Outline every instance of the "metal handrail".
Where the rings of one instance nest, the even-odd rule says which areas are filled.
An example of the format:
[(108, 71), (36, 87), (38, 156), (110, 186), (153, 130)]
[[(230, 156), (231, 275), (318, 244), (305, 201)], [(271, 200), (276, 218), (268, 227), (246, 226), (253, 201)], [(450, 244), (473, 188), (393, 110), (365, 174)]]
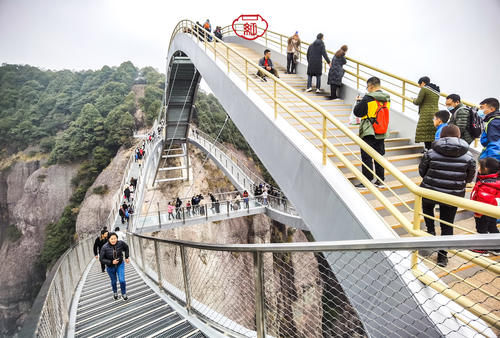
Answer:
[[(345, 56), (347, 60), (355, 64), (357, 69), (361, 66), (395, 79), (401, 81), (402, 83), (401, 89), (403, 89), (402, 94), (391, 92), (395, 95), (403, 99), (412, 103), (414, 98), (410, 98), (404, 95), (405, 88), (407, 84), (411, 85), (415, 87), (419, 87), (418, 83), (414, 81), (407, 79), (390, 72), (386, 71), (363, 62), (348, 56)], [(268, 35), (270, 33), (275, 35), (280, 38), (280, 41), (274, 40), (269, 38), (267, 34), (260, 38), (275, 43), (282, 47), (286, 47), (286, 43), (289, 37), (283, 34), (269, 30), (267, 30)], [(222, 28), (222, 33), (229, 33), (233, 32), (232, 25), (227, 25)], [(301, 48), (300, 52), (302, 56), (308, 54), (302, 50), (302, 45), (308, 46), (311, 44), (301, 40)], [(462, 103), (468, 106), (476, 107), (476, 105), (468, 101), (461, 100)], [(346, 72), (362, 80), (367, 80), (359, 76), (359, 74), (355, 74), (351, 72), (346, 71)], [(335, 52), (327, 49), (326, 52), (331, 55), (335, 55)], [(448, 94), (441, 92), (439, 96), (446, 98)], [(258, 30), (262, 31), (265, 30), (261, 27), (257, 27)], [(235, 27), (241, 27), (241, 24), (235, 24)], [(326, 61), (323, 60), (322, 63), (326, 65)], [(392, 92), (386, 88), (383, 89)], [(359, 90), (359, 84), (358, 87)]]
[[(479, 213), (488, 215), (492, 217), (500, 218), (500, 210), (493, 206), (486, 204), (419, 187), (390, 162), (377, 152), (342, 123), (332, 116), (320, 106), (302, 94), (298, 92), (287, 84), (272, 74), (263, 69), (240, 53), (217, 38), (210, 33), (205, 31), (204, 34), (209, 35), (226, 49), (235, 54), (247, 64), (261, 71), (273, 81), (321, 114), (325, 120), (330, 122), (348, 137), (357, 144), (375, 160), (380, 164), (399, 181), (413, 193), (417, 196), (449, 204)], [(264, 88), (256, 83), (256, 85), (279, 105), (318, 138), (328, 150), (332, 151), (357, 177), (360, 181), (364, 180), (368, 189), (387, 207), (390, 202), (384, 200), (387, 198), (380, 196), (380, 192), (374, 187), (372, 183), (365, 179), (363, 175), (326, 139), (314, 128), (306, 121), (289, 110), (270, 93)], [(190, 28), (189, 34), (198, 35), (193, 28), (195, 24), (187, 19), (179, 22), (172, 34), (171, 42), (173, 38), (182, 28)], [(416, 231), (411, 228), (411, 222), (403, 217), (394, 214), (412, 234)], [(248, 74), (244, 74), (247, 81), (255, 81)], [(226, 59), (222, 52), (219, 57)], [(205, 44), (209, 44), (204, 38)]]
[(390, 239), (374, 239), (331, 241), (278, 243), (240, 244), (214, 244), (161, 238), (135, 233), (128, 233), (131, 235), (159, 242), (206, 250), (219, 251), (244, 252), (309, 252), (342, 251), (377, 250), (400, 250), (437, 249), (466, 249), (477, 246), (486, 249), (496, 249), (500, 240), (500, 235), (496, 234), (482, 235), (460, 235), (433, 237), (406, 237)]
[[(182, 20), (177, 25), (172, 33), (170, 44), (174, 39), (175, 35), (180, 32), (193, 35), (198, 43), (202, 42), (205, 50), (212, 50), (215, 61), (218, 56), (226, 61), (228, 74), (232, 69), (241, 73), (245, 79), (247, 92), (249, 88), (249, 81), (266, 95), (274, 101), (274, 118), (278, 117), (278, 106), (302, 125), (312, 134), (322, 142), (323, 165), (327, 164), (327, 150), (331, 151), (375, 197), (396, 220), (411, 234), (415, 236), (431, 236), (420, 229), (422, 210), (422, 199), (426, 198), (497, 218), (500, 218), (500, 209), (494, 206), (419, 187), (390, 162), (377, 152), (342, 123), (332, 116), (320, 106), (247, 58), (236, 50), (226, 44), (211, 33), (204, 30), (189, 20)], [(327, 122), (331, 122), (335, 127), (357, 144), (376, 161), (383, 167), (415, 196), (415, 205), (412, 221), (407, 218), (362, 174), (360, 170), (329, 142), (326, 135)], [(292, 111), (276, 97), (278, 85), (321, 114), (323, 119), (322, 133), (312, 127), (309, 123)], [(495, 273), (500, 275), (500, 264), (489, 259), (476, 255), (469, 251), (450, 251), (457, 255)], [(272, 94), (248, 74), (248, 66), (255, 68), (272, 80), (274, 91)], [(448, 297), (452, 296), (449, 292), (445, 293), (434, 281), (414, 267), (413, 272), (420, 280)], [(454, 301), (465, 306), (471, 306), (470, 301), (464, 297), (459, 298)], [(231, 54), (236, 56), (239, 61), (244, 63), (244, 67), (231, 61)], [(209, 35), (213, 40), (213, 45), (206, 40)], [(418, 257), (415, 251), (413, 259), (416, 263)], [(219, 44), (219, 51), (216, 50)], [(482, 312), (479, 308), (478, 313)]]
[[(222, 143), (223, 142), (218, 141), (206, 133), (202, 131), (196, 126), (196, 133), (201, 135), (202, 139), (204, 139), (209, 142), (213, 144), (213, 146), (223, 150), (222, 151), (230, 160), (234, 162), (239, 169), (254, 182), (250, 185), (256, 186), (260, 183), (264, 184), (269, 187), (272, 187), (274, 192), (277, 192), (281, 194), (281, 196), (285, 196), (283, 192), (277, 187), (273, 186), (265, 181), (265, 180), (250, 169), (243, 163), (240, 163), (238, 159), (238, 155)], [(193, 135), (190, 137), (198, 139), (200, 135)], [(194, 134), (191, 128), (190, 130), (190, 134)], [(248, 193), (253, 193), (252, 191)]]
[[(134, 236), (138, 239), (140, 250), (143, 246), (143, 239), (154, 243), (157, 264), (159, 260), (157, 247), (159, 243), (169, 244), (179, 248), (181, 252), (181, 262), (183, 269), (185, 300), (188, 311), (192, 311), (191, 306), (189, 279), (187, 275), (187, 263), (184, 252), (188, 248), (211, 251), (224, 252), (252, 253), (254, 258), (256, 283), (255, 282), (256, 310), (255, 315), (257, 319), (257, 337), (265, 337), (265, 317), (263, 313), (262, 300), (264, 289), (262, 281), (257, 282), (262, 276), (262, 254), (267, 253), (320, 252), (345, 251), (349, 252), (364, 251), (412, 251), (410, 268), (417, 279), (434, 289), (439, 293), (451, 299), (496, 329), (500, 329), (500, 318), (496, 315), (479, 304), (470, 300), (449, 287), (431, 274), (420, 271), (418, 259), (414, 259), (418, 249), (448, 249), (453, 248), (452, 252), (473, 247), (496, 248), (500, 239), (500, 235), (450, 236), (438, 237), (359, 240), (323, 242), (252, 244), (212, 244), (187, 241), (165, 239), (133, 233), (128, 233), (133, 237), (130, 241), (134, 249)], [(157, 283), (162, 287), (162, 279), (159, 266), (157, 265)], [(146, 270), (142, 252), (142, 269)], [(486, 296), (491, 294), (485, 291)]]
[[(80, 276), (85, 270), (89, 262), (93, 259), (92, 246), (92, 238), (87, 238), (80, 241), (65, 251), (53, 267), (39, 292), (28, 317), (25, 322), (19, 335), (21, 337), (62, 337), (66, 334), (66, 329), (69, 319), (69, 314), (71, 307), (71, 299), (66, 299), (67, 292), (71, 292), (72, 295), (80, 280)], [(63, 273), (63, 268), (69, 269)], [(59, 314), (62, 317), (57, 317), (55, 313)]]

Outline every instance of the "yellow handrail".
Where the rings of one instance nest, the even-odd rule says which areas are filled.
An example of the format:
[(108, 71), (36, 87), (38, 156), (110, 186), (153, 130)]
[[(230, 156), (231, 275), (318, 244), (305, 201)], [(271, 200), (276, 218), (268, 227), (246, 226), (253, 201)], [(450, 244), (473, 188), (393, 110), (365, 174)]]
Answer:
[[(391, 92), (393, 94), (410, 102), (413, 102), (413, 98), (406, 97), (404, 94), (404, 89), (407, 83), (418, 88), (419, 86), (417, 83), (381, 69), (355, 59), (351, 57), (346, 56), (347, 60), (355, 64), (357, 69), (359, 65), (372, 70), (398, 80), (402, 82), (403, 93), (402, 94)], [(278, 44), (281, 48), (286, 46), (283, 41), (287, 41), (288, 37), (283, 34), (269, 30), (266, 32), (279, 36), (281, 43), (276, 40), (269, 38), (267, 34), (264, 38), (268, 41)], [(461, 100), (462, 103), (466, 105), (471, 107), (475, 107), (476, 105), (472, 103), (467, 101)], [(232, 31), (232, 26), (229, 25), (222, 28), (223, 33), (225, 29), (228, 32)], [(446, 98), (448, 94), (441, 92), (439, 96)], [(306, 42), (301, 41), (301, 45), (309, 46), (311, 44)], [(327, 49), (326, 52), (332, 55), (336, 53)], [(346, 72), (353, 76), (357, 77), (359, 76), (351, 72)], [(301, 49), (299, 52), (303, 55), (307, 54)], [(264, 29), (258, 26), (258, 29), (262, 30)], [(323, 59), (323, 63), (327, 63)], [(386, 87), (385, 90), (389, 91)], [(238, 27), (238, 24), (235, 26)]]
[[(292, 94), (318, 112), (329, 121), (343, 133), (358, 145), (400, 182), (414, 194), (421, 197), (449, 204), (482, 214), (497, 218), (500, 218), (500, 209), (494, 206), (439, 192), (432, 190), (419, 187), (383, 156), (374, 150), (346, 126), (331, 115), (320, 106), (294, 89), (284, 82), (242, 55), (238, 51), (227, 45), (208, 32), (203, 33), (209, 35), (223, 45), (226, 50), (236, 55), (246, 63), (262, 72), (268, 77)], [(334, 146), (310, 125), (292, 112), (288, 112), (299, 122), (322, 141), (328, 149), (335, 153), (337, 152)], [(254, 82), (267, 95), (274, 100), (273, 94), (268, 93), (264, 88), (256, 83), (248, 74), (244, 74), (248, 80)], [(286, 106), (278, 100), (276, 100), (278, 105), (287, 110)], [(194, 25), (191, 21), (183, 20), (178, 25), (182, 23), (187, 22)], [(178, 27), (175, 28), (172, 38), (177, 33)], [(349, 161), (346, 159), (342, 161), (346, 166)], [(193, 35), (195, 31), (191, 26), (186, 28), (190, 28)], [(234, 65), (236, 70), (241, 71), (235, 63)], [(219, 54), (226, 59), (228, 55)], [(342, 155), (337, 157), (341, 159)]]
[[(318, 139), (323, 143), (323, 156), (327, 149), (331, 151), (399, 222), (411, 234), (417, 236), (430, 236), (420, 229), (420, 215), (422, 215), (422, 198), (426, 198), (497, 218), (500, 218), (500, 208), (490, 205), (450, 195), (419, 187), (391, 163), (367, 144), (347, 127), (314, 102), (244, 56), (207, 31), (188, 20), (182, 20), (177, 25), (172, 34), (170, 44), (181, 29), (184, 33), (188, 33), (203, 41), (205, 50), (212, 49), (215, 59), (218, 53), (227, 63), (228, 71), (239, 71), (245, 78), (247, 91), (249, 81), (274, 101), (275, 119), (277, 116), (278, 106), (284, 110)], [(326, 121), (330, 122), (381, 165), (411, 192), (415, 195), (414, 217), (412, 221), (408, 219), (362, 174), (360, 170), (339, 151), (328, 139), (326, 135)], [(457, 298), (457, 293), (448, 289), (444, 289), (431, 277), (420, 272), (417, 267), (417, 251), (412, 258), (413, 272), (420, 280), (468, 309), (495, 327), (499, 328), (497, 317), (487, 312), (484, 308), (472, 302), (462, 295)], [(306, 121), (291, 110), (277, 98), (276, 89), (278, 85), (321, 114), (323, 119), (322, 134)], [(449, 251), (496, 274), (500, 274), (500, 264), (487, 258), (481, 257), (469, 251)], [(260, 71), (273, 81), (273, 94), (248, 75), (248, 65)], [(245, 63), (244, 71), (242, 66), (230, 60), (232, 55), (236, 55), (239, 60)], [(215, 41), (213, 45), (206, 42), (209, 35)], [(217, 43), (219, 43), (226, 53), (217, 50)], [(414, 81), (404, 80), (404, 83), (415, 85)], [(322, 164), (327, 164), (325, 159)]]

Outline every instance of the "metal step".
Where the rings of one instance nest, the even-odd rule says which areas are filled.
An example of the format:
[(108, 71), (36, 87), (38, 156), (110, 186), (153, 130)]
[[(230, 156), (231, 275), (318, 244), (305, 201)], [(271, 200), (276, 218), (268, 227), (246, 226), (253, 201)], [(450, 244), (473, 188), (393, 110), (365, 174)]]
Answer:
[(162, 158), (175, 158), (184, 157), (187, 155), (184, 153), (182, 154), (166, 155), (162, 155)]
[(178, 166), (180, 167), (175, 167), (163, 168), (159, 168), (158, 171), (165, 171), (178, 170), (187, 169), (187, 167), (185, 166)]
[(175, 181), (184, 180), (186, 179), (183, 177), (179, 177), (177, 178), (173, 178), (161, 179), (155, 180), (155, 183), (159, 183)]

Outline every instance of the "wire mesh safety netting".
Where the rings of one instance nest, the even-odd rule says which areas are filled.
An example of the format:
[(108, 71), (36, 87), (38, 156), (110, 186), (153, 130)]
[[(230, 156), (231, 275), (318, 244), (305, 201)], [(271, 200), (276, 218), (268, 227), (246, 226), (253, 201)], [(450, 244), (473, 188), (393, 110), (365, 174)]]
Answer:
[[(170, 243), (158, 242), (158, 267), (152, 241), (143, 239), (142, 251), (149, 253), (145, 261), (145, 270), (161, 271), (162, 287), (188, 307), (191, 312), (210, 322), (227, 334), (255, 336), (263, 332), (272, 337), (331, 337), (336, 336), (357, 337), (372, 336), (409, 337), (433, 337), (447, 335), (469, 337), (479, 336), (496, 337), (500, 331), (500, 281), (497, 264), (482, 267), (480, 261), (484, 254), (468, 250), (428, 251), (425, 256), (406, 250), (381, 251), (371, 250), (294, 251), (254, 252), (205, 249)], [(437, 256), (447, 254), (448, 261), (445, 267), (437, 264)], [(258, 283), (257, 273), (260, 269), (263, 283)], [(263, 318), (263, 331), (259, 331), (259, 318)], [(140, 255), (135, 259), (143, 261)], [(263, 316), (258, 312), (263, 308)], [(493, 256), (490, 261), (499, 257)]]

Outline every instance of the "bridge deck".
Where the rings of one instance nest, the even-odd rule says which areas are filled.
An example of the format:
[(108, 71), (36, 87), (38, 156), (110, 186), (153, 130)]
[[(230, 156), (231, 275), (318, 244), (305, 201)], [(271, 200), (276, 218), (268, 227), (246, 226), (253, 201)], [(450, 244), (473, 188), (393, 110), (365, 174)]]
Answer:
[(75, 337), (122, 337), (126, 336), (145, 337), (206, 337), (203, 333), (178, 313), (156, 293), (149, 287), (131, 264), (126, 264), (125, 274), (126, 276), (128, 301), (122, 299), (114, 300), (107, 272), (101, 273), (99, 262), (93, 262), (79, 298), (74, 333)]

